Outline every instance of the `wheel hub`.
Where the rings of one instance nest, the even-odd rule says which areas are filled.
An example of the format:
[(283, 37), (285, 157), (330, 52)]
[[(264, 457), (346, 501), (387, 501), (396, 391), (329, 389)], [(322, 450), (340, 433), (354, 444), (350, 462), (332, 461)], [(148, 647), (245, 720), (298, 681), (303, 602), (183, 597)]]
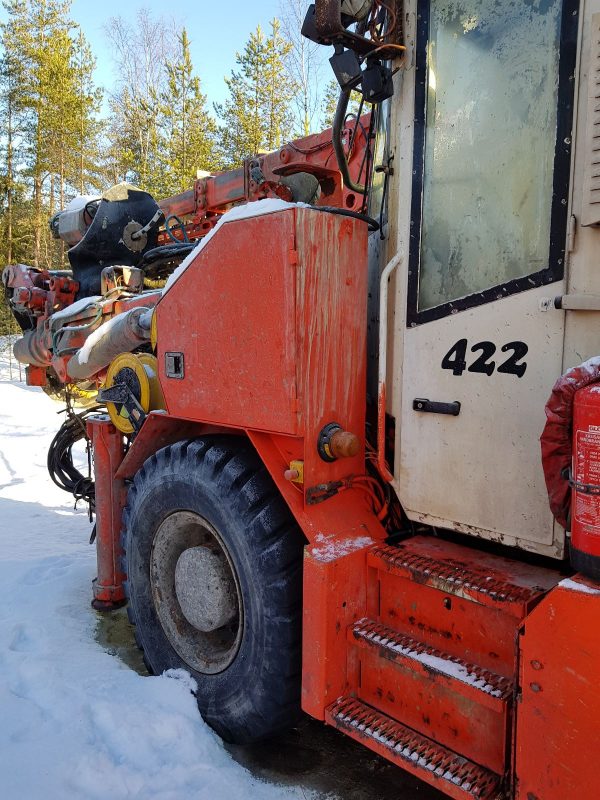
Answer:
[(242, 596), (235, 566), (219, 533), (206, 519), (196, 513), (188, 511), (176, 511), (163, 520), (155, 533), (150, 560), (150, 580), (155, 610), (162, 629), (173, 647), (186, 664), (199, 673), (214, 674), (224, 671), (233, 661), (240, 647), (243, 630), (243, 609)]
[(229, 565), (221, 552), (212, 550), (204, 546), (198, 546), (184, 550), (177, 561), (175, 572), (175, 591), (183, 614), (190, 624), (199, 630), (206, 633), (214, 631), (231, 622), (236, 615), (236, 589)]

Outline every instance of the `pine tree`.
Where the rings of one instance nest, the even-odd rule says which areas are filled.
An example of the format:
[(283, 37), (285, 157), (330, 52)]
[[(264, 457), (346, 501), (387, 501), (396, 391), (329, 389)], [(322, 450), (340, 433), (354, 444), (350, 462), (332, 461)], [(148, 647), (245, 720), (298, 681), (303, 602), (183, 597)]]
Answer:
[(285, 66), (290, 82), (297, 88), (292, 103), (294, 112), (295, 136), (307, 136), (314, 131), (315, 118), (318, 112), (320, 95), (319, 89), (321, 66), (321, 47), (302, 35), (301, 30), (307, 8), (306, 0), (280, 0), (280, 6), (283, 33), (290, 46), (289, 52), (285, 59)]
[(102, 176), (99, 163), (100, 139), (104, 126), (99, 117), (103, 94), (102, 90), (95, 86), (93, 78), (96, 62), (90, 47), (80, 27), (75, 42), (73, 65), (77, 78), (77, 95), (74, 109), (76, 125), (76, 145), (69, 173), (70, 181), (80, 194), (96, 190), (102, 185)]
[[(14, 254), (14, 221), (15, 197), (17, 190), (17, 166), (20, 141), (20, 118), (23, 106), (23, 65), (15, 42), (14, 31), (9, 30), (9, 26), (5, 24), (1, 29), (2, 58), (0, 62), (0, 111), (5, 121), (5, 142), (3, 156), (4, 166), (2, 182), (2, 226), (3, 232), (0, 251), (6, 263), (12, 263)], [(23, 19), (24, 0), (13, 0), (13, 2), (4, 4), (9, 15)]]
[[(28, 221), (33, 233), (33, 247), (28, 259), (37, 265), (50, 265), (54, 246), (50, 242), (47, 219), (58, 203), (64, 203), (66, 192), (71, 192), (73, 154), (79, 150), (81, 131), (88, 132), (98, 105), (97, 92), (82, 92), (76, 60), (77, 45), (72, 36), (73, 24), (69, 17), (71, 0), (9, 0), (4, 4), (9, 18), (2, 28), (4, 42), (5, 64), (8, 70), (3, 81), (5, 92), (11, 83), (15, 88), (11, 111), (15, 115), (13, 129), (20, 140), (18, 168), (22, 179), (30, 188), (33, 201), (33, 216)], [(10, 224), (12, 242), (15, 217), (13, 206), (15, 179), (15, 157), (14, 134), (10, 134), (5, 163), (9, 184), (10, 212), (7, 207), (7, 225)], [(85, 48), (85, 40), (80, 32), (81, 47)], [(14, 82), (15, 69), (18, 73), (18, 81)]]
[(206, 97), (201, 91), (200, 79), (195, 75), (190, 53), (190, 44), (185, 27), (178, 36), (178, 48), (175, 57), (166, 61), (165, 68), (167, 83), (161, 95), (160, 125), (163, 131), (164, 142), (162, 147), (163, 167), (162, 191), (164, 196), (180, 193), (190, 188), (198, 170), (215, 171), (218, 167), (215, 151), (216, 124), (206, 109)]
[(231, 167), (262, 150), (270, 151), (279, 147), (292, 137), (292, 123), (291, 102), (297, 88), (290, 81), (285, 69), (285, 60), (292, 46), (281, 37), (279, 20), (275, 19), (270, 23), (271, 35), (266, 38), (260, 26), (252, 33), (242, 53), (236, 53), (236, 60), (239, 70), (232, 72), (230, 77), (225, 79), (230, 97), (223, 103), (214, 106), (222, 122), (219, 130), (222, 159), (226, 167)]

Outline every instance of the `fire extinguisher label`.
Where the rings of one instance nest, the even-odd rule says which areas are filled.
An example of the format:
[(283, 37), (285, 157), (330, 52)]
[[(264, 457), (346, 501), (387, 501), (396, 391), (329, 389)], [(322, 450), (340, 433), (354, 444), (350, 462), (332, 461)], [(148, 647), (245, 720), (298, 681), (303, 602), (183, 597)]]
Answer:
[[(592, 430), (587, 431), (579, 430), (576, 435), (575, 472), (575, 480), (580, 484), (591, 487), (600, 487), (600, 431)], [(600, 536), (600, 495), (576, 491), (576, 499), (574, 512), (575, 520), (582, 525), (586, 526), (588, 533), (593, 533)], [(596, 529), (591, 532), (590, 528)]]

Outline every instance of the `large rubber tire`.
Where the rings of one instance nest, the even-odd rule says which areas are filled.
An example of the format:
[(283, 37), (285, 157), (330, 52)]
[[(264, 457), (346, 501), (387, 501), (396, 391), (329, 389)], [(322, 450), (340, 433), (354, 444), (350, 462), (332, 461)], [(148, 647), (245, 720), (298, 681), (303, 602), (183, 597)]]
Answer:
[[(292, 726), (300, 716), (301, 636), (302, 536), (292, 516), (258, 456), (247, 441), (230, 435), (181, 442), (160, 450), (145, 462), (131, 485), (124, 514), (123, 547), (130, 621), (135, 625), (137, 641), (150, 671), (156, 675), (173, 668), (185, 668), (198, 683), (197, 700), (202, 717), (227, 741), (242, 744), (272, 736)], [(215, 675), (195, 669), (176, 651), (157, 613), (156, 589), (150, 576), (151, 564), (156, 565), (155, 539), (165, 519), (178, 520), (181, 511), (192, 512), (207, 521), (218, 535), (234, 573), (243, 612), (236, 654), (231, 663)]]

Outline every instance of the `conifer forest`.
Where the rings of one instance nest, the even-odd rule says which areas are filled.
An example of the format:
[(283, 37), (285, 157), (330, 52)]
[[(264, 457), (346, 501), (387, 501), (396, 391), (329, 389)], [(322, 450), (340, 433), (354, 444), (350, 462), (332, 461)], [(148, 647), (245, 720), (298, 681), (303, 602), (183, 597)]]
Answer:
[[(306, 4), (303, 0), (282, 1), (280, 19), (273, 18), (266, 30), (259, 25), (249, 35), (229, 75), (224, 75), (227, 96), (217, 104), (203, 92), (202, 70), (191, 60), (189, 31), (142, 9), (109, 19), (105, 27), (107, 46), (101, 56), (92, 52), (84, 31), (72, 18), (70, 0), (3, 0), (5, 15), (0, 30), (0, 260), (1, 265), (20, 262), (46, 268), (67, 264), (63, 243), (53, 239), (47, 221), (77, 194), (94, 195), (121, 181), (127, 181), (161, 199), (191, 188), (199, 170), (213, 172), (232, 168), (259, 151), (272, 151), (291, 139), (330, 127), (337, 99), (336, 84), (316, 53), (318, 47), (299, 35)], [(98, 57), (111, 59), (118, 79), (109, 89), (95, 84), (95, 66)], [(10, 333), (11, 319), (3, 302), (0, 306), (0, 334)]]

